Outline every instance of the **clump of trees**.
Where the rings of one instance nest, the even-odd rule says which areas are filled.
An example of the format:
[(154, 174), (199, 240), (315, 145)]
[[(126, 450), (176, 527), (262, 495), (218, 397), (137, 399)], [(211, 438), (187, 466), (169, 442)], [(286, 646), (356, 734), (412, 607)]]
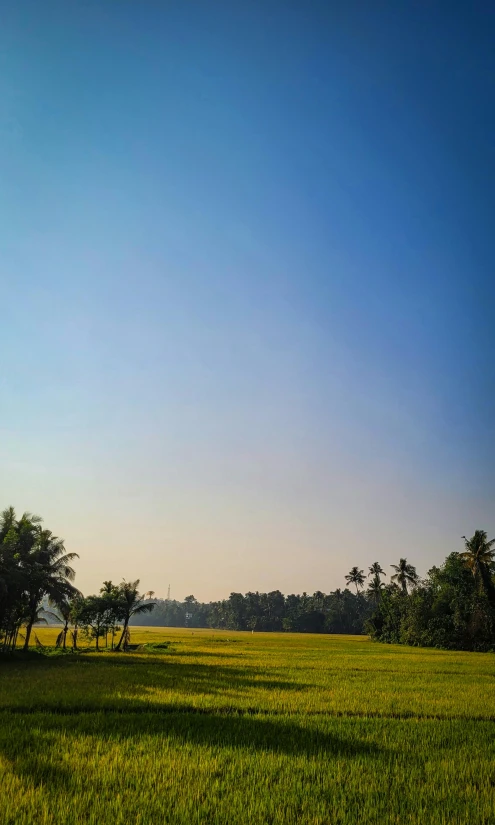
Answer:
[(13, 508), (9, 507), (0, 515), (0, 636), (3, 650), (15, 648), (22, 627), (25, 650), (29, 646), (33, 625), (45, 617), (46, 611), (41, 611), (42, 598), (46, 595), (54, 605), (74, 599), (79, 593), (73, 584), (75, 573), (71, 564), (78, 554), (65, 552), (64, 542), (42, 527), (42, 519), (27, 512), (18, 519)]
[(433, 566), (423, 581), (419, 578), (414, 567), (401, 558), (389, 585), (381, 586), (375, 597), (375, 608), (367, 623), (366, 627), (372, 638), (385, 642), (463, 650), (486, 651), (495, 649), (495, 539), (489, 541), (486, 531), (477, 530), (470, 539), (464, 537), (464, 551), (451, 553), (440, 567)]
[(56, 642), (58, 647), (77, 649), (79, 632), (94, 640), (98, 650), (103, 639), (107, 647), (109, 635), (112, 649), (125, 651), (130, 639), (129, 624), (133, 616), (151, 612), (155, 605), (150, 598), (139, 593), (139, 580), (115, 585), (111, 582), (104, 582), (99, 594), (85, 598), (73, 584), (75, 572), (71, 564), (78, 554), (65, 552), (64, 542), (42, 527), (42, 519), (29, 513), (17, 518), (14, 508), (9, 507), (0, 514), (0, 649), (6, 651), (13, 650), (21, 640), (25, 651), (29, 647), (33, 626), (39, 622), (56, 622), (63, 625)]
[[(96, 650), (100, 650), (100, 643), (104, 639), (104, 646), (108, 647), (109, 636), (111, 650), (126, 650), (130, 641), (130, 633), (129, 624), (132, 617), (152, 612), (156, 604), (139, 593), (139, 580), (128, 582), (124, 580), (118, 586), (109, 581), (104, 582), (99, 594), (76, 600), (73, 606), (72, 624), (74, 628), (81, 629), (86, 637), (95, 641)], [(73, 647), (77, 648), (77, 638), (73, 643)], [(115, 645), (116, 636), (118, 640)]]

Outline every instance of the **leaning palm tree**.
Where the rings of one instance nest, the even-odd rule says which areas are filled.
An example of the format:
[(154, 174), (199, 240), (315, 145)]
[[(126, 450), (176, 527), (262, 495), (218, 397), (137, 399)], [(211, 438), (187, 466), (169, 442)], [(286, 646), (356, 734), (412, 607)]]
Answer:
[(363, 586), (365, 579), (364, 571), (360, 569), (355, 565), (345, 577), (345, 580), (350, 584), (354, 584), (356, 588), (356, 592), (358, 595), (359, 588)]
[(56, 647), (58, 648), (62, 647), (65, 652), (66, 648), (66, 640), (69, 627), (71, 612), (71, 606), (70, 601), (63, 599), (57, 607), (58, 612), (63, 623), (63, 627), (56, 639)]
[(465, 543), (465, 548), (464, 552), (460, 554), (466, 565), (471, 571), (480, 590), (484, 590), (489, 592), (493, 591), (492, 575), (494, 571), (495, 563), (495, 549), (491, 549), (495, 546), (495, 539), (488, 541), (487, 532), (482, 530), (476, 530), (473, 536), (469, 539), (463, 536)]
[(119, 592), (118, 617), (123, 623), (122, 632), (121, 636), (115, 650), (119, 652), (123, 644), (126, 648), (129, 638), (129, 632), (128, 628), (131, 617), (135, 615), (151, 612), (155, 606), (155, 602), (145, 601), (145, 595), (139, 594), (138, 590), (140, 581), (128, 582), (124, 580), (118, 587)]
[(408, 585), (412, 588), (418, 585), (419, 577), (414, 566), (408, 563), (406, 558), (399, 558), (399, 565), (390, 565), (396, 571), (394, 575), (391, 576), (391, 581), (396, 583), (401, 589), (404, 594), (408, 594)]
[(373, 576), (373, 577), (378, 576), (376, 577), (380, 578), (380, 576), (386, 576), (385, 572), (382, 568), (379, 562), (375, 562), (368, 568), (369, 570), (368, 577)]

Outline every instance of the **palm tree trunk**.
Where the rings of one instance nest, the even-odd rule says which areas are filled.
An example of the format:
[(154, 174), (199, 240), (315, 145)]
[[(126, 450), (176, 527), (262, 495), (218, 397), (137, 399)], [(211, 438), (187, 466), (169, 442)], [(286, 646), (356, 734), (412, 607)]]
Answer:
[(26, 629), (26, 633), (24, 645), (23, 649), (26, 651), (28, 650), (31, 632), (32, 631), (32, 627), (34, 623), (34, 619), (31, 618), (28, 623)]
[(66, 648), (66, 638), (68, 630), (68, 622), (66, 621), (64, 626), (63, 633), (63, 649), (65, 652)]
[(121, 636), (117, 645), (115, 648), (115, 652), (120, 651), (125, 635), (127, 630), (129, 619), (126, 619), (124, 623), (124, 624)]
[(17, 643), (18, 636), (20, 629), (20, 624), (17, 624), (14, 629), (13, 635), (12, 648), (14, 650), (15, 650)]

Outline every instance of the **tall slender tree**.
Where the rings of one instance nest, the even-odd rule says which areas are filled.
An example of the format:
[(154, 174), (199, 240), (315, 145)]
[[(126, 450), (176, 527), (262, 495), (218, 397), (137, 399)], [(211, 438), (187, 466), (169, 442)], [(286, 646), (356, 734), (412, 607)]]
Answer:
[(401, 589), (404, 594), (408, 594), (408, 587), (414, 588), (418, 584), (419, 578), (415, 567), (407, 562), (406, 558), (400, 558), (398, 565), (390, 565), (396, 571), (394, 575), (391, 576), (391, 581), (396, 583)]
[(379, 578), (382, 576), (386, 576), (386, 574), (379, 562), (375, 562), (368, 568), (369, 570), (368, 577), (373, 576), (373, 577), (377, 576)]
[(495, 590), (492, 577), (495, 572), (495, 539), (488, 540), (487, 532), (483, 530), (476, 530), (473, 536), (469, 539), (463, 536), (465, 543), (465, 550), (460, 554), (467, 567), (471, 570), (480, 591), (483, 591), (492, 596)]
[(381, 598), (382, 592), (385, 586), (381, 580), (379, 574), (375, 574), (372, 579), (367, 588), (366, 592), (371, 601), (378, 603)]
[(360, 593), (358, 589), (363, 587), (365, 579), (364, 571), (359, 569), (357, 566), (351, 568), (350, 573), (345, 576), (345, 580), (350, 584), (354, 584), (356, 588), (356, 594)]

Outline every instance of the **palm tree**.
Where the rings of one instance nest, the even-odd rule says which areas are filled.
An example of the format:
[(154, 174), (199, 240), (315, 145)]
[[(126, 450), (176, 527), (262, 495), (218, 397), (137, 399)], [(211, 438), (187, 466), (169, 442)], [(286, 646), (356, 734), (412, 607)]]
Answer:
[(414, 566), (408, 563), (406, 558), (399, 558), (399, 565), (390, 565), (397, 572), (391, 577), (391, 581), (397, 583), (401, 588), (403, 593), (407, 595), (408, 589), (408, 584), (411, 588), (417, 585), (419, 577)]
[(382, 576), (386, 576), (385, 572), (382, 568), (379, 562), (374, 562), (369, 568), (368, 578), (370, 576), (381, 578), (379, 577)]
[(149, 590), (145, 595), (147, 600), (151, 600), (154, 596), (155, 595), (155, 591)]
[(471, 571), (479, 588), (491, 592), (493, 588), (492, 576), (495, 564), (494, 560), (495, 556), (495, 550), (491, 548), (495, 545), (495, 539), (488, 541), (487, 532), (483, 530), (476, 530), (471, 539), (463, 538), (465, 542), (465, 551), (460, 554), (466, 565)]
[(359, 569), (356, 565), (350, 571), (348, 575), (345, 576), (345, 580), (350, 584), (354, 584), (356, 587), (356, 592), (358, 595), (359, 587), (363, 586), (365, 579), (364, 571)]
[(128, 582), (124, 580), (119, 586), (119, 617), (123, 623), (123, 627), (121, 636), (115, 650), (120, 651), (122, 645), (127, 646), (129, 635), (128, 627), (131, 617), (135, 615), (151, 612), (155, 606), (154, 602), (145, 601), (145, 595), (140, 595), (138, 591), (140, 581)]
[(382, 592), (385, 586), (383, 582), (382, 582), (378, 573), (376, 573), (373, 578), (371, 582), (369, 583), (366, 591), (369, 598), (377, 604), (380, 600)]
[(77, 590), (71, 583), (75, 576), (75, 572), (69, 563), (79, 556), (75, 553), (65, 553), (64, 541), (56, 537), (48, 530), (44, 530), (36, 524), (36, 541), (24, 561), (27, 569), (27, 593), (26, 632), (24, 650), (28, 649), (32, 627), (36, 619), (40, 602), (44, 595), (48, 595), (52, 602), (59, 603), (65, 598), (69, 598), (78, 594)]

